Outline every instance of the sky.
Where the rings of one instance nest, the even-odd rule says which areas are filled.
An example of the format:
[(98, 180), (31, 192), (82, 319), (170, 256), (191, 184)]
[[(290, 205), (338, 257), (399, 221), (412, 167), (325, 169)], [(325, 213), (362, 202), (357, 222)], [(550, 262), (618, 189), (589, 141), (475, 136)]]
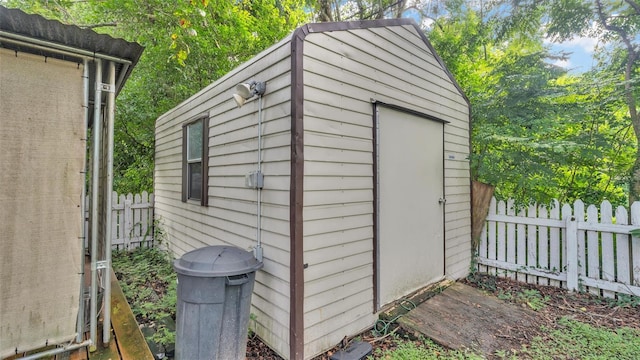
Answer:
[[(568, 55), (566, 60), (554, 59), (550, 60), (550, 63), (567, 69), (570, 73), (575, 74), (583, 73), (591, 69), (595, 64), (593, 59), (594, 49), (598, 43), (598, 39), (587, 37), (575, 37), (572, 39), (561, 43), (553, 42), (549, 39), (545, 40), (545, 45), (549, 46), (553, 54), (558, 54), (565, 53)], [(431, 27), (433, 20), (429, 18), (424, 18), (416, 11), (409, 10), (402, 14), (406, 17), (412, 18), (418, 22), (422, 28), (427, 29)]]
[(555, 54), (563, 52), (570, 54), (566, 60), (559, 59), (550, 61), (555, 65), (562, 67), (568, 70), (572, 73), (577, 74), (585, 72), (591, 69), (594, 64), (593, 56), (594, 50), (598, 42), (598, 40), (594, 38), (582, 37), (574, 37), (573, 39), (560, 43), (554, 43), (548, 40), (545, 42)]

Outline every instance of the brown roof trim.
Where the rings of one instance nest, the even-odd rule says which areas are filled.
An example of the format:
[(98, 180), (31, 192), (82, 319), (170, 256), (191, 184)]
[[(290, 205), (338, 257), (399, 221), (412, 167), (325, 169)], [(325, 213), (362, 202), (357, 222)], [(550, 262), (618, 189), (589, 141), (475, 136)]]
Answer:
[(307, 26), (303, 26), (293, 33), (291, 41), (291, 158), (290, 185), (290, 322), (289, 331), (290, 359), (304, 359), (304, 280), (303, 235), (304, 155), (303, 122), (303, 101), (304, 97), (303, 90), (304, 86), (303, 77), (303, 42), (308, 32)]
[(372, 98), (372, 103), (392, 109), (402, 112), (411, 114), (420, 117), (427, 119), (445, 124), (450, 123), (450, 121), (445, 120), (435, 116), (411, 109), (393, 104), (387, 103), (373, 99)]

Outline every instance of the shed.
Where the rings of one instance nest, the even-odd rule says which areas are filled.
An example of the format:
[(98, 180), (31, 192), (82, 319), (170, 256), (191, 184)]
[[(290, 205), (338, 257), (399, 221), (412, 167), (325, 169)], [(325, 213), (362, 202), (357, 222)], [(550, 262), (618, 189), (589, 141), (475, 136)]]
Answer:
[[(215, 244), (230, 244), (255, 251), (258, 257), (263, 254), (264, 268), (257, 274), (252, 303), (255, 333), (286, 359), (308, 359), (334, 346), (342, 339), (372, 326), (380, 311), (402, 297), (444, 278), (459, 279), (467, 274), (471, 258), (470, 182), (469, 157), (470, 111), (467, 99), (415, 21), (406, 19), (307, 24), (156, 119), (155, 182), (155, 214), (168, 234), (168, 247), (178, 256), (192, 249)], [(238, 108), (232, 98), (235, 92), (239, 104), (244, 101), (243, 87), (255, 95)]]
[[(51, 352), (62, 352), (96, 343), (98, 310), (103, 309), (102, 314), (109, 325), (110, 247), (109, 240), (110, 207), (112, 174), (113, 118), (116, 94), (120, 91), (141, 54), (143, 48), (136, 44), (13, 9), (0, 6), (0, 253), (0, 358), (20, 354), (47, 346), (60, 346)], [(91, 192), (90, 232), (85, 234), (85, 194)], [(85, 288), (84, 262), (86, 253), (91, 257), (91, 272)], [(90, 341), (84, 341), (85, 320), (90, 324)], [(110, 339), (110, 327), (105, 325), (104, 340), (108, 343)], [(104, 289), (104, 305), (98, 300), (98, 289)], [(92, 135), (90, 148), (87, 140)]]

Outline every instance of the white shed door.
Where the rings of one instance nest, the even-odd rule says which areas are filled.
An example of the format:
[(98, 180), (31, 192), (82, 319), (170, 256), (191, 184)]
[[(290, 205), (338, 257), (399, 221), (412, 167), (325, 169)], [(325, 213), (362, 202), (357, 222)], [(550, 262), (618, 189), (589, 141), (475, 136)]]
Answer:
[(443, 216), (444, 206), (439, 202), (443, 195), (443, 151), (443, 123), (412, 114), (377, 105), (378, 112), (377, 151), (377, 162), (378, 199), (377, 208), (378, 236), (377, 246), (378, 306), (383, 306), (422, 287), (441, 279), (444, 274), (444, 255)]

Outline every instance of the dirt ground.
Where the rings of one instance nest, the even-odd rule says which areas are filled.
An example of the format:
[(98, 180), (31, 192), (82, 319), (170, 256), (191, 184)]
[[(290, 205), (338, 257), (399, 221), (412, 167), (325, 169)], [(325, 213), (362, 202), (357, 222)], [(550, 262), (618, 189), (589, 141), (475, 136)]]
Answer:
[[(513, 302), (525, 307), (536, 307), (533, 320), (530, 326), (521, 326), (515, 325), (504, 332), (497, 340), (501, 344), (497, 347), (506, 350), (513, 348), (514, 344), (524, 345), (529, 344), (534, 337), (539, 336), (543, 338), (547, 335), (540, 330), (543, 326), (549, 329), (557, 328), (557, 320), (563, 317), (568, 317), (595, 326), (613, 329), (620, 327), (640, 328), (640, 308), (625, 299), (615, 300), (604, 300), (600, 297), (584, 293), (570, 293), (563, 289), (547, 286), (517, 282), (508, 279), (478, 274), (462, 281), (468, 285), (483, 289), (487, 292), (507, 301)], [(265, 360), (281, 358), (257, 338), (249, 339), (247, 350), (247, 359)], [(390, 349), (395, 347), (391, 337), (377, 338), (368, 331), (359, 335), (361, 340), (370, 342), (374, 349)], [(527, 304), (525, 299), (518, 295), (528, 290), (537, 290), (540, 302), (533, 304)], [(340, 348), (335, 348), (313, 360), (328, 360), (333, 353)], [(494, 354), (484, 354), (490, 359)]]

